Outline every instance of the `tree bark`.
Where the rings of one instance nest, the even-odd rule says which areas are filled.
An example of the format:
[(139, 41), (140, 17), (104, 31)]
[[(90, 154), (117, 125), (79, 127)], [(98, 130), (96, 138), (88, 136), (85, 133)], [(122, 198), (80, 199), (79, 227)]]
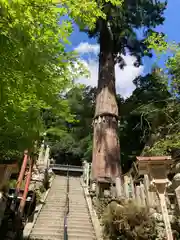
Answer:
[(95, 114), (93, 124), (94, 128), (93, 149), (92, 172), (92, 176), (93, 180), (100, 182), (109, 181), (115, 182), (115, 179), (120, 176), (121, 172), (120, 167), (120, 149), (118, 136), (117, 132), (118, 128), (118, 108), (116, 100), (115, 79), (115, 65), (113, 53), (113, 42), (106, 23), (104, 21), (102, 29), (100, 33), (100, 45), (99, 66), (98, 87), (97, 91), (96, 104)]

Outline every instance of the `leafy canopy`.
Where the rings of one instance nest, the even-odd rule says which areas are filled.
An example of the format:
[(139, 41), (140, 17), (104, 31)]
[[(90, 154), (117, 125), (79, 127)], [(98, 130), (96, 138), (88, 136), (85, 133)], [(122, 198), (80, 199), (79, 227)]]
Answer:
[[(114, 4), (111, 2), (101, 1), (101, 8), (103, 12), (106, 16), (106, 18), (99, 17), (96, 22), (96, 25), (94, 29), (88, 29), (89, 36), (92, 37), (97, 36), (100, 41), (100, 33), (102, 36), (102, 41), (106, 38), (106, 44), (104, 45), (107, 48), (111, 46), (111, 51), (113, 51), (115, 62), (119, 64), (120, 67), (124, 67), (125, 63), (121, 55), (121, 54), (125, 54), (128, 52), (133, 55), (137, 57), (137, 62), (134, 64), (138, 66), (141, 61), (141, 57), (146, 56), (152, 57), (151, 49), (155, 47), (160, 47), (160, 45), (165, 44), (163, 37), (164, 35), (155, 31), (154, 28), (159, 25), (163, 24), (164, 18), (163, 14), (167, 5), (167, 1), (154, 1), (150, 0), (138, 1), (134, 1), (124, 0), (120, 5), (116, 3)], [(154, 44), (150, 41), (153, 37)], [(141, 30), (142, 34), (139, 34), (139, 30)], [(87, 31), (86, 27), (83, 31)], [(111, 43), (107, 43), (107, 41), (111, 41)], [(103, 42), (100, 42), (101, 47)]]
[(1, 6), (0, 11), (1, 18), (0, 29), (0, 45), (1, 49), (0, 68), (0, 120), (1, 124), (0, 129), (0, 147), (1, 157), (9, 159), (13, 157), (13, 155), (17, 156), (17, 151), (21, 151), (27, 148), (32, 148), (35, 140), (37, 140), (44, 127), (41, 116), (41, 109), (51, 109), (66, 119), (72, 120), (67, 101), (62, 97), (67, 88), (72, 87), (74, 79), (84, 72), (74, 53), (65, 51), (65, 47), (68, 43), (68, 38), (72, 31), (72, 26), (70, 21), (63, 18), (66, 13), (66, 8), (58, 8), (49, 0), (13, 0), (11, 1), (5, 0), (0, 1)]

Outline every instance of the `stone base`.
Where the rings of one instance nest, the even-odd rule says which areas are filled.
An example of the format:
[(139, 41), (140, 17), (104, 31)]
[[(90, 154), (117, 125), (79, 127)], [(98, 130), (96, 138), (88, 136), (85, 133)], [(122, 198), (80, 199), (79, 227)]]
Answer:
[(107, 182), (97, 182), (96, 189), (96, 196), (99, 198), (106, 197), (111, 195), (111, 183)]

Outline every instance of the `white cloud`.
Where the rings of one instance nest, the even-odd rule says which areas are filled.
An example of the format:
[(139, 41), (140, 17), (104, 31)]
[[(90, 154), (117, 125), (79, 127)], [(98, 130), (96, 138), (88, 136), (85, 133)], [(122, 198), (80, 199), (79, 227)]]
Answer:
[[(133, 84), (133, 80), (137, 77), (143, 73), (143, 66), (135, 67), (134, 67), (133, 63), (135, 62), (136, 58), (132, 56), (128, 55), (123, 56), (123, 57), (126, 63), (126, 65), (123, 70), (118, 67), (120, 66), (116, 65), (115, 67), (116, 85), (116, 92), (120, 94), (125, 98), (129, 97), (132, 93), (132, 92), (135, 88), (135, 85)], [(80, 78), (76, 81), (79, 83), (92, 86), (93, 87), (97, 86), (98, 74), (98, 63), (97, 59), (91, 58), (87, 60), (82, 59), (82, 61), (86, 67), (87, 67), (90, 72), (90, 77), (89, 79), (85, 78)], [(83, 54), (84, 53), (88, 53), (92, 52), (98, 54), (99, 48), (98, 44), (94, 45), (90, 45), (89, 43), (81, 43), (75, 50), (80, 49), (79, 53)]]
[(79, 53), (82, 54), (89, 53), (93, 53), (97, 55), (99, 52), (99, 45), (97, 44), (90, 44), (87, 42), (82, 42), (73, 50), (75, 50)]

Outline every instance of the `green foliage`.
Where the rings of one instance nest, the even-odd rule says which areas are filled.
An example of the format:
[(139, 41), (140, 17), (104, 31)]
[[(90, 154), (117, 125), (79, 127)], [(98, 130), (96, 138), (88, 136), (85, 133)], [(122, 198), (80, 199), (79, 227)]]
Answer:
[[(70, 17), (76, 21), (76, 22), (80, 27), (81, 28), (85, 28), (94, 29), (98, 18), (106, 19), (107, 15), (106, 14), (103, 10), (104, 6), (104, 2), (106, 4), (112, 4), (113, 6), (117, 6), (120, 8), (122, 5), (124, 1), (125, 0), (107, 0), (103, 1), (89, 0), (85, 0), (82, 5), (82, 1), (78, 0), (70, 0), (72, 1), (67, 0), (63, 0), (60, 2), (61, 6), (65, 6)], [(59, 0), (54, 0), (53, 2), (59, 3)]]
[[(167, 66), (167, 70), (171, 78), (170, 86), (170, 90), (174, 96), (177, 96), (177, 94), (179, 95), (180, 90), (179, 85), (180, 87), (180, 69), (179, 71), (180, 63), (180, 51), (179, 46), (176, 45), (176, 47), (173, 56), (168, 59), (166, 66)], [(174, 46), (175, 48), (175, 45)]]
[[(8, 189), (11, 188), (16, 188), (17, 184), (17, 180), (13, 179), (10, 179), (8, 185)], [(25, 185), (25, 180), (23, 180), (21, 185), (21, 189), (24, 189)]]
[(172, 147), (179, 148), (180, 146), (180, 141), (179, 128), (180, 130), (179, 120), (180, 114), (179, 116), (180, 104), (179, 100), (175, 100), (167, 102), (169, 103), (167, 105), (164, 109), (160, 109), (158, 113), (159, 115), (159, 119), (161, 116), (161, 122), (157, 122), (157, 124), (154, 133), (156, 133), (156, 136), (153, 142), (150, 146), (146, 146), (144, 149), (143, 154), (150, 155), (162, 155), (166, 154), (168, 147)]
[[(167, 147), (179, 147), (179, 117), (180, 109), (179, 100), (176, 98), (172, 98), (171, 94), (168, 90), (166, 75), (158, 68), (154, 67), (151, 74), (135, 79), (134, 81), (136, 88), (131, 96), (125, 100), (118, 95), (117, 100), (121, 117), (120, 127), (118, 128), (121, 145), (121, 163), (124, 172), (128, 171), (131, 166), (132, 162), (136, 160), (136, 155), (159, 155), (166, 154)], [(91, 124), (94, 113), (96, 89), (86, 88), (75, 88), (67, 94), (67, 97), (72, 115), (74, 115), (76, 121), (70, 124), (66, 122), (61, 118), (46, 111), (44, 118), (47, 127), (48, 139), (52, 147), (51, 152), (53, 158), (59, 163), (65, 163), (69, 162), (78, 165), (80, 164), (79, 160), (85, 159), (91, 162), (92, 154), (92, 128)]]
[(94, 113), (95, 101), (96, 89), (88, 87), (76, 87), (69, 91), (65, 97), (67, 100), (70, 108), (71, 114), (75, 117), (73, 122), (66, 121), (61, 117), (56, 115), (49, 111), (44, 111), (43, 117), (47, 130), (46, 130), (48, 138), (49, 143), (51, 146), (51, 156), (55, 159), (57, 163), (68, 163), (79, 165), (83, 159), (91, 162), (92, 150), (92, 120)]
[(103, 215), (105, 210), (110, 202), (111, 202), (112, 198), (110, 197), (103, 198), (99, 198), (93, 197), (93, 205), (97, 214), (97, 215), (100, 221)]
[[(152, 73), (144, 77), (140, 77), (134, 81), (137, 87), (130, 98), (126, 100), (125, 104), (127, 113), (125, 119), (128, 120), (127, 128), (125, 130), (131, 126), (131, 129), (133, 129), (133, 136), (138, 136), (135, 133), (139, 134), (139, 139), (142, 144), (137, 145), (134, 143), (136, 156), (138, 152), (138, 154), (147, 155), (165, 155), (168, 147), (173, 147), (180, 148), (179, 128), (180, 129), (179, 121), (180, 115), (179, 116), (180, 106), (179, 97), (172, 92), (173, 91), (169, 92), (168, 82), (169, 80), (167, 76), (163, 72), (157, 68), (155, 68)], [(135, 124), (131, 125), (131, 120), (132, 118)], [(137, 152), (138, 149), (142, 151)], [(133, 137), (133, 142), (135, 140)], [(122, 147), (123, 149), (123, 142)], [(134, 159), (135, 161), (135, 154)]]
[[(153, 143), (149, 146), (144, 147), (143, 155), (161, 155), (166, 154), (167, 148), (171, 147), (180, 148), (180, 137), (179, 133), (180, 127), (179, 122), (180, 114), (179, 116), (180, 107), (179, 96), (180, 74), (179, 68), (180, 60), (180, 55), (179, 46), (176, 44), (169, 44), (169, 49), (173, 52), (173, 56), (169, 58), (166, 64), (167, 69), (166, 70), (170, 76), (164, 79), (164, 83), (168, 88), (172, 98), (166, 99), (166, 104), (159, 109), (153, 107), (148, 105), (147, 107), (151, 107), (146, 111), (146, 114), (148, 111), (149, 118), (151, 115), (151, 122), (155, 122), (155, 120), (152, 121), (153, 118), (156, 118), (156, 124), (154, 130), (154, 136), (151, 135), (151, 138), (154, 137)], [(152, 109), (153, 113), (148, 110)], [(162, 70), (160, 74), (163, 74)], [(157, 121), (161, 119), (161, 121)]]
[(5, 159), (16, 158), (18, 159), (21, 152), (26, 148), (31, 149), (34, 144), (34, 141), (39, 139), (40, 133), (44, 131), (44, 128), (41, 116), (42, 109), (50, 109), (64, 118), (72, 120), (72, 117), (70, 113), (67, 100), (64, 100), (61, 96), (67, 88), (71, 87), (73, 82), (76, 77), (83, 73), (82, 65), (76, 59), (75, 53), (65, 52), (65, 47), (68, 42), (68, 38), (72, 31), (71, 21), (61, 20), (66, 13), (66, 9), (62, 8), (58, 9), (52, 5), (52, 1), (48, 0), (28, 0), (16, 1), (0, 0), (1, 7), (0, 12), (1, 17), (0, 30), (1, 57), (0, 64), (1, 71), (0, 76), (1, 81), (0, 86), (0, 148), (1, 158)]
[(41, 185), (40, 189), (36, 189), (35, 191), (36, 195), (36, 205), (41, 204), (42, 193), (46, 192), (45, 191), (44, 187), (42, 186)]
[(166, 154), (167, 148), (172, 147), (179, 148), (180, 146), (179, 130), (180, 130), (179, 120), (180, 116), (179, 113), (180, 109), (179, 92), (179, 79), (180, 74), (178, 66), (180, 61), (179, 56), (179, 47), (175, 48), (175, 45), (173, 45), (174, 52), (174, 56), (170, 57), (167, 62), (167, 70), (169, 75), (165, 75), (162, 70), (155, 74), (157, 75), (156, 81), (160, 88), (153, 95), (154, 101), (146, 103), (145, 101), (138, 109), (141, 113), (141, 114), (148, 124), (148, 136), (145, 147), (142, 153), (144, 155), (162, 155)]
[[(119, 134), (121, 145), (121, 163), (124, 172), (128, 171), (131, 166), (132, 162), (136, 160), (136, 156), (141, 154), (150, 155), (166, 154), (167, 146), (179, 146), (178, 134), (179, 128), (179, 117), (180, 107), (177, 99), (172, 99), (166, 84), (166, 77), (160, 69), (154, 67), (151, 74), (135, 79), (136, 88), (131, 96), (125, 100), (118, 95), (117, 100), (121, 117), (121, 121), (119, 129)], [(47, 127), (48, 138), (51, 146), (52, 146), (51, 151), (52, 156), (57, 162), (61, 163), (69, 161), (74, 164), (80, 165), (79, 159), (85, 159), (91, 162), (92, 150), (92, 128), (91, 124), (94, 113), (96, 89), (86, 88), (75, 88), (66, 95), (70, 106), (71, 114), (75, 116), (75, 122), (71, 123), (67, 123), (61, 118), (47, 111), (44, 114), (44, 120)]]
[(179, 215), (179, 211), (177, 208), (177, 210), (174, 215), (175, 215), (175, 216), (171, 224), (171, 226), (173, 234), (174, 239), (175, 239), (179, 240), (180, 238), (180, 220)]
[(157, 54), (162, 54), (167, 52), (168, 48), (168, 46), (169, 46), (167, 42), (166, 37), (164, 34), (155, 32), (153, 31), (151, 31), (147, 39), (145, 39), (145, 42), (149, 49), (153, 49), (156, 53)]
[[(166, 50), (167, 44), (165, 43), (163, 34), (154, 31), (155, 27), (163, 23), (164, 19), (163, 13), (166, 8), (167, 1), (155, 1), (149, 0), (132, 2), (124, 0), (121, 4), (104, 1), (98, 1), (98, 7), (103, 12), (106, 17), (101, 16), (97, 18), (95, 28), (92, 28), (88, 26), (84, 27), (80, 25), (81, 29), (89, 34), (90, 37), (97, 37), (100, 44), (100, 64), (99, 68), (104, 69), (109, 67), (108, 71), (101, 71), (98, 81), (100, 86), (108, 86), (106, 78), (110, 80), (107, 72), (112, 72), (111, 77), (113, 74), (113, 68), (117, 63), (121, 69), (126, 65), (122, 55), (128, 53), (136, 56), (137, 60), (133, 65), (138, 66), (141, 62), (142, 57), (147, 56), (152, 57), (152, 48), (159, 50)], [(119, 131), (121, 146), (121, 158), (124, 170), (129, 168), (136, 155), (141, 153), (148, 138), (151, 133), (151, 127), (145, 115), (141, 109), (140, 105), (146, 106), (143, 101), (145, 97), (146, 104), (149, 104), (150, 99), (153, 100), (153, 95), (150, 95), (155, 92), (148, 89), (149, 94), (141, 94), (142, 102), (138, 102), (139, 95), (144, 87), (139, 87), (132, 98), (122, 102), (120, 98), (119, 100), (121, 119), (121, 125)], [(143, 30), (140, 38), (137, 32), (139, 29)], [(131, 110), (132, 114), (127, 111), (123, 113), (122, 108)], [(105, 64), (106, 60), (105, 61), (106, 56), (110, 64)], [(131, 137), (133, 128), (135, 134)], [(140, 111), (133, 111), (138, 107)], [(108, 58), (111, 54), (114, 58)], [(167, 93), (167, 88), (165, 92), (163, 85), (164, 92)], [(156, 92), (157, 98), (159, 94)], [(136, 102), (134, 105), (134, 99)], [(156, 85), (155, 82), (152, 84)]]
[(121, 118), (120, 132), (121, 152), (121, 157), (122, 165), (124, 172), (128, 171), (131, 166), (132, 162), (136, 160), (136, 156), (141, 155), (144, 147), (150, 149), (157, 140), (158, 138), (162, 139), (166, 134), (168, 130), (167, 125), (170, 128), (173, 119), (172, 115), (173, 105), (170, 110), (170, 103), (173, 104), (173, 100), (171, 99), (171, 95), (168, 91), (168, 86), (164, 83), (166, 82), (166, 78), (160, 70), (155, 66), (151, 74), (147, 74), (146, 76), (142, 77), (141, 76), (134, 80), (136, 87), (132, 94), (129, 98), (124, 101), (121, 100), (120, 108)]
[(16, 188), (17, 182), (16, 180), (12, 179), (9, 181), (8, 188)]
[(141, 240), (145, 239), (150, 240), (156, 239), (157, 234), (156, 229), (156, 224), (155, 222), (150, 215), (147, 209), (138, 205), (131, 201), (122, 203), (119, 204), (118, 202), (114, 201), (112, 201), (106, 208), (102, 217), (102, 221), (105, 239), (110, 239), (114, 240), (119, 239), (133, 240), (137, 239), (138, 240), (142, 239)]
[[(120, 67), (124, 67), (125, 63), (120, 54), (124, 54), (128, 51), (131, 54), (137, 57), (137, 63), (134, 65), (138, 65), (141, 61), (141, 57), (146, 56), (152, 57), (151, 48), (160, 49), (164, 49), (164, 45), (166, 45), (163, 38), (163, 34), (154, 31), (155, 27), (163, 23), (164, 19), (163, 13), (167, 5), (167, 1), (154, 1), (150, 0), (140, 1), (136, 2), (124, 0), (121, 5), (117, 4), (108, 3), (105, 1), (101, 1), (102, 9), (103, 13), (106, 15), (106, 19), (98, 18), (96, 23), (96, 27), (92, 30), (90, 28), (89, 35), (91, 37), (98, 36), (99, 40), (100, 41), (100, 35), (103, 36), (102, 40), (106, 41), (106, 45), (100, 43), (100, 45), (106, 47), (106, 49), (110, 48), (114, 55), (115, 63), (118, 63)], [(143, 29), (140, 39), (137, 34), (137, 30)], [(107, 40), (111, 42), (107, 43)], [(84, 29), (87, 31), (87, 28)]]

